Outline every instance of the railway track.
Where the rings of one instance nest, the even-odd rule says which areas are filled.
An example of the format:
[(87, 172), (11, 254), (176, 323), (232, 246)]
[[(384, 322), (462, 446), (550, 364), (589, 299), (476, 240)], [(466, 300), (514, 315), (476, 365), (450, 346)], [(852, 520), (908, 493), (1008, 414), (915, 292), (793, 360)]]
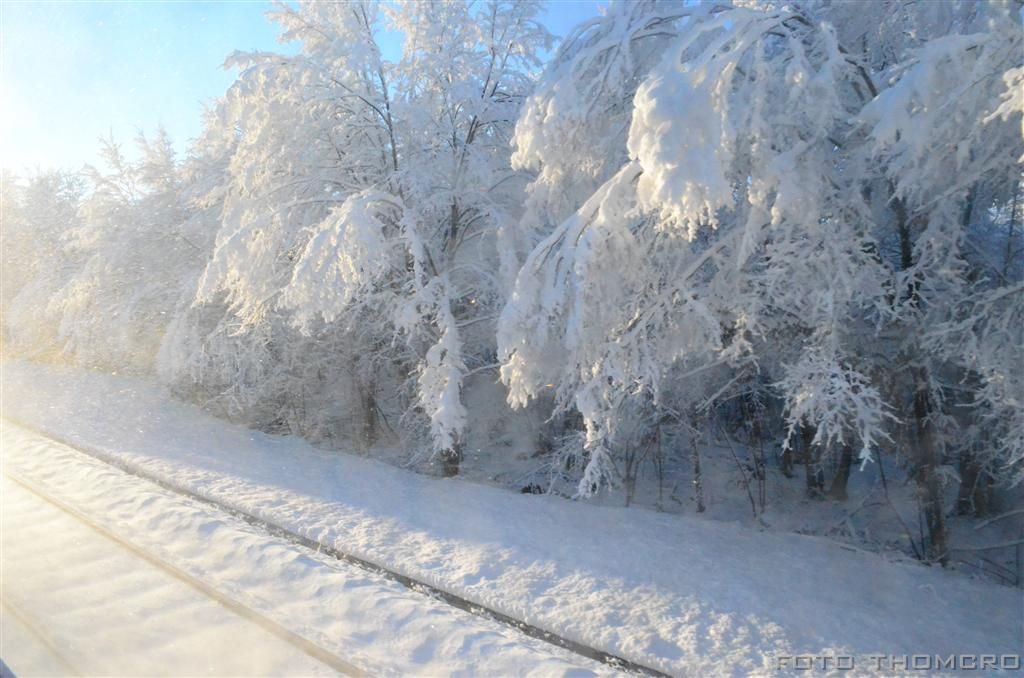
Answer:
[[(4, 417), (8, 422), (73, 449), (82, 454), (183, 497), (196, 501), (240, 520), (268, 535), (383, 577), (420, 594), (429, 596), (450, 606), (502, 624), (522, 634), (588, 659), (604, 664), (624, 673), (669, 678), (669, 674), (562, 636), (556, 633), (528, 623), (430, 584), (348, 553), (296, 532), (269, 519), (251, 514), (185, 487), (156, 476), (101, 450), (92, 448), (11, 417)], [(256, 611), (250, 610), (268, 630), (341, 673), (349, 675), (366, 675), (356, 667), (288, 630)], [(73, 508), (54, 498), (41, 497), (122, 544), (120, 538), (92, 522)], [(194, 580), (197, 588), (207, 589), (210, 596), (220, 595), (210, 587), (162, 560), (160, 566), (173, 569), (183, 577)], [(4, 474), (34, 493), (45, 492), (38, 488), (27, 487), (27, 481)], [(227, 599), (226, 608), (234, 604), (244, 616), (245, 605)], [(151, 558), (136, 547), (131, 546), (142, 558)], [(323, 659), (313, 653), (325, 653)], [(267, 627), (277, 627), (276, 632)]]
[[(0, 600), (0, 606), (3, 610), (4, 614), (14, 618), (38, 643), (44, 647), (64, 675), (71, 676), (79, 676), (83, 675), (75, 666), (73, 661), (67, 657), (58, 645), (52, 641), (50, 634), (28, 613), (24, 610), (22, 605), (13, 601), (8, 595), (1, 595)], [(15, 675), (8, 669), (4, 672), (5, 666), (0, 662), (0, 676)]]
[[(243, 619), (254, 624), (285, 642), (289, 645), (340, 674), (359, 677), (369, 675), (364, 671), (336, 654), (320, 646), (256, 610), (242, 603), (212, 586), (95, 522), (82, 512), (50, 494), (36, 484), (9, 472), (5, 471), (3, 476), (38, 499), (52, 506), (117, 546), (148, 563), (164, 573), (181, 582)], [(71, 662), (50, 639), (48, 635), (19, 604), (12, 602), (5, 595), (2, 606), (43, 643), (58, 660), (71, 671), (80, 675)]]

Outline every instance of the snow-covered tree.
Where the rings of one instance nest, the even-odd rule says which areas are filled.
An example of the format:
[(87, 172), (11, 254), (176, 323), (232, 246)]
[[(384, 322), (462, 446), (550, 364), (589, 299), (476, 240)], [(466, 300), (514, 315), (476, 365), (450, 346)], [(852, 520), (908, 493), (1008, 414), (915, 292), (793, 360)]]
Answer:
[(54, 171), (40, 173), (22, 180), (12, 174), (5, 173), (3, 185), (3, 246), (1, 267), (3, 297), (0, 301), (2, 312), (4, 351), (39, 360), (51, 360), (58, 357), (60, 348), (58, 333), (59, 318), (48, 308), (50, 299), (66, 282), (80, 262), (76, 262), (63, 247), (65, 236), (76, 228), (79, 207), (85, 191), (84, 181), (75, 174)]
[[(969, 217), (976, 194), (1004, 204), (1020, 182), (1020, 17), (1001, 2), (943, 9), (888, 2), (877, 16), (851, 18), (852, 3), (717, 3), (688, 7), (650, 2), (613, 4), (606, 16), (581, 26), (560, 51), (517, 127), (515, 162), (539, 170), (524, 228), (550, 232), (527, 259), (499, 325), (500, 355), (511, 404), (520, 405), (553, 388), (562, 407), (574, 407), (583, 417), (589, 461), (578, 488), (584, 495), (617, 476), (615, 440), (627, 404), (645, 393), (657, 408), (668, 393), (689, 390), (713, 374), (722, 381), (701, 407), (712, 406), (758, 370), (773, 374), (792, 435), (807, 426), (815, 444), (829, 449), (860, 448), (863, 461), (890, 444), (894, 421), (917, 421), (912, 446), (904, 452), (921, 486), (936, 559), (945, 557), (938, 469), (944, 456), (934, 444), (939, 364), (949, 361), (949, 352), (932, 350), (926, 336), (967, 299)], [(1012, 300), (991, 326), (1001, 358), (1012, 359)], [(912, 396), (894, 401), (888, 380), (895, 362)], [(612, 126), (628, 124), (628, 134), (608, 134), (598, 110), (608, 110)], [(591, 148), (598, 148), (602, 164), (586, 161)], [(981, 398), (1014, 402), (990, 389)], [(586, 171), (568, 179), (568, 169), (578, 162)], [(891, 257), (888, 248), (895, 240), (904, 256)], [(980, 319), (969, 325), (981, 332), (989, 323)]]
[[(1023, 478), (1021, 463), (1024, 447), (1018, 430), (1022, 383), (1018, 366), (1024, 358), (1024, 345), (1021, 341), (1020, 253), (1015, 224), (1024, 149), (1021, 132), (1022, 36), (1019, 11), (1011, 6), (993, 3), (975, 6), (947, 35), (938, 35), (909, 51), (888, 73), (888, 86), (863, 109), (861, 119), (870, 130), (865, 150), (869, 172), (883, 181), (894, 218), (887, 225), (890, 237), (899, 241), (895, 280), (900, 296), (891, 323), (904, 331), (900, 349), (915, 376), (915, 421), (927, 435), (917, 445), (918, 466), (928, 478), (947, 450), (938, 427), (943, 418), (953, 419), (953, 409), (942, 404), (957, 379), (974, 391), (968, 401), (979, 424), (994, 434), (980, 451), (961, 450), (961, 471), (976, 479), (978, 463), (992, 477), (1018, 482)], [(941, 506), (929, 511), (940, 522)], [(930, 439), (937, 449), (926, 449)]]
[[(536, 369), (538, 353), (571, 369), (559, 387), (584, 414), (595, 477), (612, 477), (605, 440), (614, 430), (617, 409), (624, 398), (645, 390), (658, 399), (665, 379), (678, 362), (704, 367), (720, 360), (743, 370), (756, 364), (755, 343), (777, 338), (812, 342), (822, 360), (843, 363), (842, 343), (834, 330), (834, 317), (862, 305), (873, 262), (865, 250), (867, 224), (857, 209), (857, 194), (840, 173), (832, 138), (848, 127), (850, 84), (858, 75), (840, 51), (832, 31), (790, 11), (710, 8), (691, 16), (658, 61), (654, 59), (636, 91), (626, 149), (629, 160), (533, 253), (520, 274), (513, 302), (506, 308), (499, 338), (506, 364), (502, 371), (514, 403), (521, 404), (549, 381), (547, 368)], [(877, 421), (859, 421), (857, 432), (868, 446), (878, 437)], [(523, 124), (516, 134), (521, 148), (531, 145), (532, 127)], [(852, 410), (835, 419), (846, 430), (855, 428)], [(651, 15), (635, 18), (642, 27), (652, 23)], [(591, 78), (593, 70), (579, 69), (580, 77)], [(595, 486), (588, 475), (581, 489)], [(787, 270), (765, 262), (785, 262)]]
[[(222, 125), (239, 129), (239, 144), (231, 159), (226, 180), (223, 225), (198, 293), (200, 303), (222, 299), (245, 328), (288, 319), (307, 332), (316, 321), (362, 336), (369, 352), (389, 354), (407, 373), (411, 406), (425, 417), (434, 452), (440, 455), (449, 474), (457, 469), (467, 417), (462, 397), (465, 375), (493, 363), (493, 319), (503, 297), (502, 268), (509, 279), (515, 270), (517, 208), (524, 181), (509, 165), (509, 139), (521, 102), (530, 87), (529, 73), (540, 65), (535, 54), (551, 39), (537, 21), (538, 3), (421, 3), (387, 6), (384, 18), (377, 2), (344, 4), (307, 3), (281, 7), (274, 17), (285, 27), (285, 38), (302, 40), (303, 52), (294, 58), (262, 54), (235, 57), (246, 68), (221, 107)], [(405, 35), (404, 57), (396, 64), (383, 59), (376, 38), (385, 23)]]
[(49, 307), (60, 315), (60, 332), (64, 352), (76, 362), (105, 369), (152, 370), (160, 340), (184, 289), (204, 262), (205, 254), (189, 234), (189, 212), (170, 140), (162, 130), (152, 139), (138, 137), (139, 161), (129, 161), (112, 140), (104, 140), (102, 150), (107, 170), (86, 167), (85, 175), (93, 190), (82, 206), (80, 224), (66, 235), (65, 249), (83, 263), (49, 301)]

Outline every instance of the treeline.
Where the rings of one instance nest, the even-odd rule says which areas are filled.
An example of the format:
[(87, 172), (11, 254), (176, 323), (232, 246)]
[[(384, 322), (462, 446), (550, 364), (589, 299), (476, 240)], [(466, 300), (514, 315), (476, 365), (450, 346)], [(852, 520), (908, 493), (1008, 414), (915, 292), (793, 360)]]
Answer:
[[(203, 132), (180, 162), (165, 135), (139, 139), (138, 160), (127, 160), (113, 141), (104, 141), (105, 168), (4, 179), (3, 320), (4, 354), (158, 375), (176, 394), (235, 421), (337, 447), (402, 446), (448, 475), (458, 474), (469, 444), (523, 432), (554, 486), (585, 496), (617, 487), (635, 493), (638, 466), (676, 458), (690, 467), (699, 511), (704, 441), (733, 439), (751, 452), (751, 474), (763, 480), (767, 465), (791, 476), (802, 466), (808, 496), (844, 499), (852, 466), (894, 458), (915, 485), (925, 527), (920, 557), (946, 563), (948, 512), (986, 514), (998, 492), (1024, 481), (1024, 246), (1021, 239), (1024, 78), (1021, 14), (1016, 3), (828, 2), (621, 2), (574, 29), (544, 66), (553, 39), (539, 21), (540, 2), (300, 3), (271, 13), (300, 54), (235, 53), (238, 80), (208, 113)], [(378, 40), (385, 27), (405, 35), (401, 59), (385, 59)]]

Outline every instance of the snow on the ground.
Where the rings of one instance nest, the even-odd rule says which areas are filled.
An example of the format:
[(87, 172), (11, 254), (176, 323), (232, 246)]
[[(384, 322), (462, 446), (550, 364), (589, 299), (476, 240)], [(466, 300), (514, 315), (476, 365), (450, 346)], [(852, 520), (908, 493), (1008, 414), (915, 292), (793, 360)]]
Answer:
[[(115, 534), (313, 642), (370, 675), (598, 675), (612, 670), (524, 635), (497, 623), (459, 610), (389, 580), (266, 535), (220, 511), (179, 496), (5, 421), (2, 428), (4, 471), (35, 484)], [(333, 675), (334, 671), (20, 487), (4, 477), (2, 486), (4, 627), (7, 636), (0, 651), (16, 675), (66, 674), (70, 667), (84, 675)]]
[(568, 501), (556, 497), (516, 494), (492, 487), (421, 476), (365, 458), (319, 451), (298, 439), (264, 435), (212, 418), (195, 407), (172, 400), (159, 387), (138, 379), (23, 364), (8, 364), (3, 373), (4, 414), (70, 438), (205, 495), (272, 520), (349, 553), (416, 578), (573, 639), (677, 675), (739, 673), (772, 668), (776, 654), (925, 655), (1020, 653), (1024, 643), (1024, 608), (1019, 591), (975, 581), (936, 568), (889, 562), (821, 538), (762, 532), (748, 526)]
[(236, 615), (174, 577), (100, 535), (72, 517), (5, 478), (2, 482), (3, 510), (3, 635), (0, 651), (15, 675), (138, 675), (253, 675), (258, 673), (328, 675), (333, 671), (260, 627)]

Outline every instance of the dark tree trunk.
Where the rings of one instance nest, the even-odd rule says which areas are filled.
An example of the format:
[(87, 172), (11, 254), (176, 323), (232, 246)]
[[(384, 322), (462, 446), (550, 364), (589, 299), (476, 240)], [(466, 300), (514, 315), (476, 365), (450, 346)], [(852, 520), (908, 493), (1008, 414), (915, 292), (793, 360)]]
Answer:
[(965, 451), (960, 457), (960, 475), (961, 479), (956, 506), (956, 514), (961, 515), (972, 515), (979, 517), (987, 515), (990, 511), (990, 483), (991, 479), (978, 462), (972, 451)]
[(820, 450), (813, 445), (813, 440), (816, 434), (815, 428), (805, 425), (801, 429), (801, 450), (805, 469), (806, 491), (807, 497), (816, 499), (823, 497), (824, 480), (820, 462)]
[(370, 447), (376, 443), (379, 435), (377, 405), (374, 393), (370, 388), (363, 391), (363, 407), (364, 411), (363, 434), (363, 442), (366, 447)]
[(928, 391), (928, 382), (923, 369), (919, 368), (915, 372), (915, 388), (913, 408), (916, 430), (916, 449), (912, 451), (917, 461), (914, 475), (918, 485), (918, 491), (927, 530), (928, 542), (925, 546), (925, 557), (929, 560), (945, 565), (948, 559), (948, 548), (942, 492), (942, 484), (938, 472), (941, 461), (939, 457), (932, 424), (929, 419), (931, 407)]
[[(932, 410), (929, 394), (929, 381), (926, 367), (917, 367), (912, 369), (914, 392), (912, 414), (915, 421), (916, 444), (911, 453), (914, 464), (913, 474), (918, 486), (918, 494), (927, 531), (927, 542), (924, 546), (924, 558), (945, 565), (948, 560), (948, 547), (942, 493), (942, 483), (938, 471), (941, 461), (933, 427), (930, 417)], [(913, 237), (911, 231), (912, 224), (904, 202), (899, 198), (895, 198), (892, 203), (897, 219), (897, 227), (900, 238), (901, 270), (909, 270), (913, 264)], [(907, 298), (915, 309), (920, 303), (918, 283), (912, 280), (907, 291)], [(961, 220), (969, 220), (972, 198), (969, 199)], [(916, 348), (908, 357), (911, 364), (919, 357)], [(891, 195), (896, 195), (894, 187), (890, 186)]]
[(787, 478), (794, 478), (794, 457), (792, 447), (789, 447), (782, 451), (781, 464), (781, 468), (783, 475)]
[(691, 436), (691, 461), (693, 476), (694, 495), (696, 503), (696, 509), (699, 514), (705, 511), (700, 454), (696, 437)]
[(453, 477), (458, 475), (460, 466), (463, 456), (461, 445), (457, 444), (452, 449), (444, 450), (441, 454), (443, 469), (443, 477)]
[(847, 444), (843, 444), (841, 449), (839, 465), (836, 473), (833, 479), (829, 492), (829, 497), (838, 501), (844, 501), (848, 498), (847, 487), (851, 471), (853, 460), (853, 449), (851, 445)]

